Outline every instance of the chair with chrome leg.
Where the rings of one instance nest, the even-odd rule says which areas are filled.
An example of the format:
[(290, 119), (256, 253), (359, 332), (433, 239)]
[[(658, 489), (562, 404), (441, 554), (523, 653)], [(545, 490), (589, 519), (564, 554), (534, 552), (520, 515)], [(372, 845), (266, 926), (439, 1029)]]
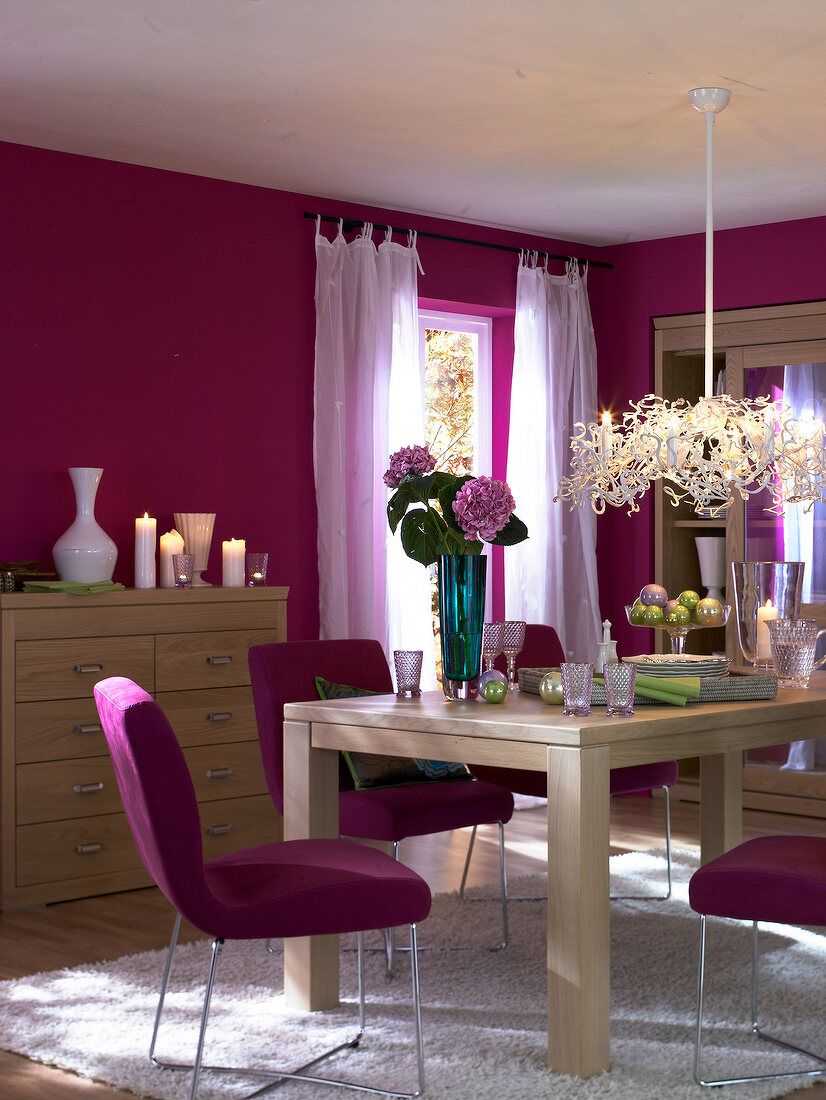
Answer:
[[(191, 1072), (189, 1100), (195, 1100), (201, 1073), (207, 1071), (278, 1084), (287, 1079), (305, 1080), (394, 1096), (419, 1097), (424, 1092), (424, 1069), (415, 926), (429, 914), (431, 899), (429, 887), (418, 875), (381, 852), (344, 840), (299, 840), (262, 845), (204, 861), (197, 801), (185, 758), (163, 711), (146, 692), (129, 680), (115, 676), (95, 685), (95, 698), (131, 832), (143, 864), (177, 912), (163, 979), (150, 1048), (151, 1063), (161, 1068)], [(284, 1070), (204, 1065), (203, 1053), (216, 967), (226, 940), (341, 934), (358, 932), (359, 956), (359, 1024), (355, 1035), (306, 1065)], [(417, 1075), (415, 1088), (408, 1093), (312, 1075), (309, 1070), (334, 1053), (358, 1045), (364, 1031), (363, 931), (399, 925), (410, 925)], [(214, 939), (193, 1064), (161, 1062), (154, 1055), (180, 922), (182, 917)]]
[[(662, 788), (664, 796), (667, 888), (663, 895), (639, 895), (647, 900), (668, 900), (672, 891), (672, 875), (670, 821), (670, 789), (679, 777), (677, 761), (672, 760), (648, 765), (636, 765), (612, 770), (610, 776), (610, 796), (641, 794)], [(554, 627), (542, 624), (527, 624), (523, 648), (516, 661), (516, 668), (556, 668), (566, 659)], [(480, 778), (507, 788), (515, 794), (541, 798), (547, 797), (547, 774), (542, 772), (492, 766), (474, 766), (471, 771)], [(460, 890), (463, 897), (476, 835), (475, 828), (471, 834)], [(634, 900), (638, 895), (612, 895), (614, 900)], [(526, 899), (513, 898), (510, 900), (545, 900), (531, 897)], [(496, 668), (502, 662), (499, 657)]]
[[(317, 699), (316, 678), (377, 693), (393, 693), (392, 675), (380, 643), (372, 638), (271, 643), (252, 647), (249, 654), (250, 673), (264, 768), (270, 792), (278, 811), (283, 813), (283, 704)], [(341, 835), (390, 843), (397, 859), (402, 840), (483, 824), (497, 824), (499, 832), (500, 878), (502, 894), (503, 947), (508, 940), (504, 829), (513, 812), (513, 795), (505, 787), (483, 780), (431, 782), (356, 790), (346, 767), (340, 769), (339, 824)]]
[[(698, 1085), (713, 1086), (794, 1077), (814, 1077), (826, 1074), (826, 1054), (818, 1055), (793, 1043), (764, 1032), (758, 1022), (758, 922), (826, 926), (826, 837), (785, 835), (760, 837), (743, 843), (706, 864), (694, 873), (689, 883), (689, 903), (700, 916), (700, 940), (697, 1005), (693, 1073)], [(702, 1069), (702, 1049), (707, 919), (711, 916), (752, 921), (751, 1011), (751, 1033), (759, 1038), (814, 1060), (819, 1065), (782, 1072), (704, 1079)]]

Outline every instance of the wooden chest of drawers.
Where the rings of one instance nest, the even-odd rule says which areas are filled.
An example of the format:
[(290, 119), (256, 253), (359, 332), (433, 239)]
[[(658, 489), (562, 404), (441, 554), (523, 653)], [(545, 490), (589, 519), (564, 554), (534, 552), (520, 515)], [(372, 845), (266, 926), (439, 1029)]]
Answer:
[(131, 839), (92, 695), (94, 683), (111, 675), (126, 675), (154, 695), (167, 714), (184, 750), (200, 805), (205, 857), (281, 838), (281, 821), (268, 795), (260, 757), (247, 661), (249, 646), (286, 639), (286, 587), (230, 589), (216, 586), (184, 590), (164, 589), (130, 590), (93, 596), (39, 593), (0, 594), (0, 909), (11, 909), (132, 888), (149, 883)]

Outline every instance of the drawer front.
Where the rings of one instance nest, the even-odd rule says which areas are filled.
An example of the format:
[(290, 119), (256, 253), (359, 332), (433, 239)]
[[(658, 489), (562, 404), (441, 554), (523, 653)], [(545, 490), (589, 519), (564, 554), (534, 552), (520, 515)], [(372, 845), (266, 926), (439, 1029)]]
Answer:
[(17, 765), (16, 771), (16, 819), (18, 825), (110, 814), (122, 811), (122, 805), (110, 758), (106, 755), (72, 760)]
[(211, 858), (244, 848), (281, 841), (283, 837), (282, 820), (268, 795), (216, 801), (202, 804), (200, 808), (204, 853), (204, 858)]
[(16, 742), (17, 762), (21, 763), (95, 756), (109, 754), (93, 697), (83, 699), (20, 703), (15, 708)]
[(120, 813), (85, 819), (26, 825), (16, 830), (17, 851), (16, 885), (21, 887), (141, 868), (141, 863), (124, 814)]
[(184, 751), (199, 803), (222, 799), (254, 795), (267, 794), (267, 789), (258, 741), (190, 748)]
[(150, 693), (154, 691), (154, 637), (112, 637), (107, 638), (65, 639), (46, 641), (23, 641), (16, 644), (16, 697), (19, 702), (90, 697), (95, 683), (110, 676), (124, 676), (133, 680)]
[(257, 727), (251, 688), (246, 686), (178, 692), (159, 693), (155, 698), (167, 716), (181, 745), (188, 746), (257, 740)]
[(156, 640), (157, 661), (156, 688), (157, 692), (249, 685), (248, 651), (251, 646), (283, 640), (279, 629), (262, 630), (222, 631), (202, 633), (159, 635)]

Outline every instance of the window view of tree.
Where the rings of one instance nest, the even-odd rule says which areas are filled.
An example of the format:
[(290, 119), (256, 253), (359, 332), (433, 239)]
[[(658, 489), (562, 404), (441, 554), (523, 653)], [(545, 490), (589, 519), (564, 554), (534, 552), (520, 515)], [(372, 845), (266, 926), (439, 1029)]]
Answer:
[(438, 329), (427, 329), (425, 333), (425, 398), (426, 440), (439, 468), (457, 474), (473, 473), (473, 432), (475, 375), (478, 352), (478, 339), (475, 334)]
[[(437, 461), (437, 468), (459, 475), (473, 473), (474, 457), (474, 394), (478, 356), (478, 338), (476, 334), (442, 329), (425, 329), (425, 433), (428, 446)], [(437, 580), (434, 572), (432, 579), (432, 606), (437, 675), (441, 684), (441, 658)]]

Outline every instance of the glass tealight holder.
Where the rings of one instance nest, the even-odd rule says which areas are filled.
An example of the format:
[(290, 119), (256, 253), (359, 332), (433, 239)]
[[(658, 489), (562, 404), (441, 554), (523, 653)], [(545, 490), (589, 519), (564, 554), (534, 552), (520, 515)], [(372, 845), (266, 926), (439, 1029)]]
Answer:
[(268, 553), (247, 552), (245, 558), (247, 581), (248, 587), (266, 586), (268, 557)]
[(195, 554), (176, 554), (172, 556), (173, 568), (173, 573), (175, 584), (175, 588), (191, 588), (193, 583), (193, 578), (195, 566)]
[(799, 618), (802, 586), (805, 565), (801, 562), (731, 562), (739, 644), (745, 660), (761, 671), (772, 671), (773, 664), (768, 622), (777, 619), (795, 619)]

